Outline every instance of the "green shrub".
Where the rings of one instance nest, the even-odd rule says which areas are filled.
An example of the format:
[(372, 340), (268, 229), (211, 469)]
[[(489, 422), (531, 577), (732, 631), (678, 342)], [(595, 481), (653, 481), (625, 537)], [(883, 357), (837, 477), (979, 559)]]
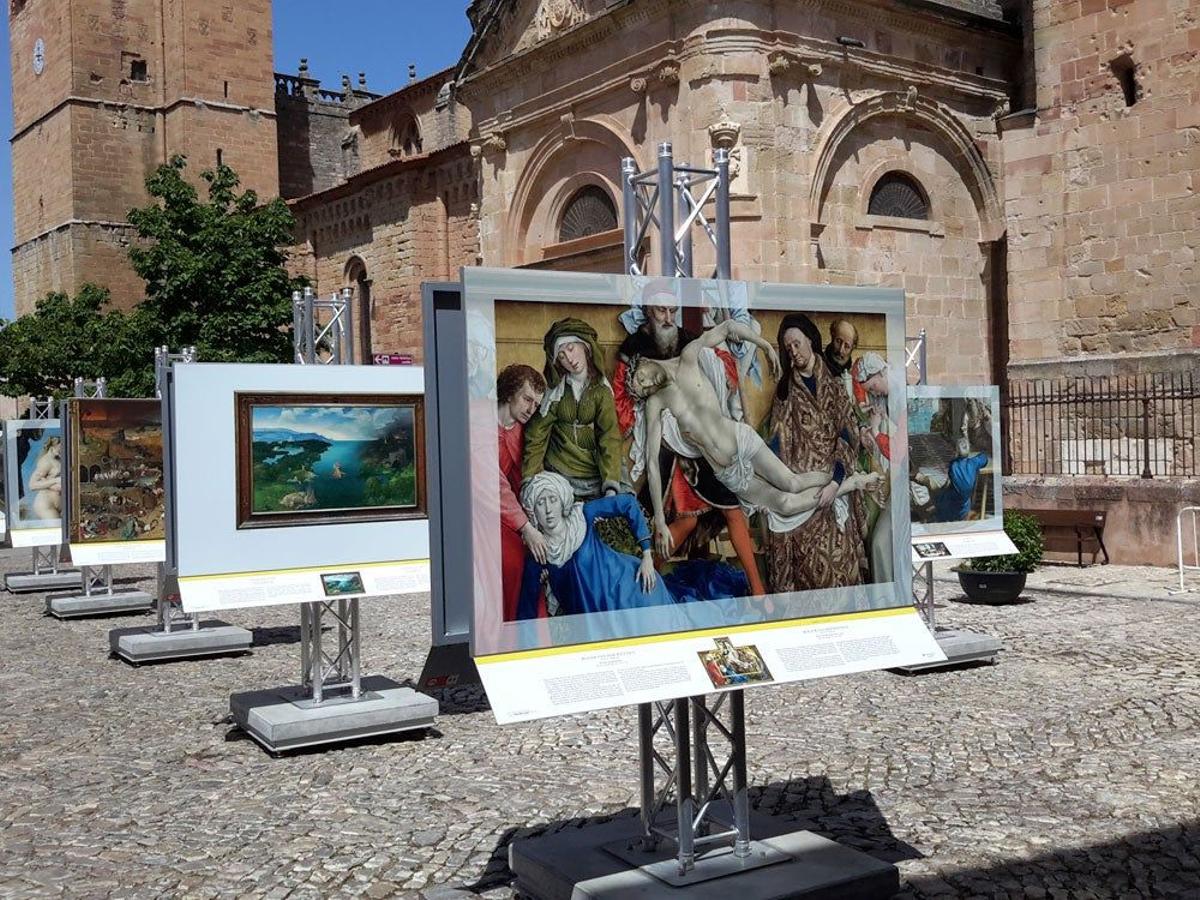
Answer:
[(1044, 544), (1041, 526), (1036, 517), (1018, 510), (1009, 510), (1004, 513), (1004, 530), (1017, 549), (1017, 554), (976, 558), (967, 562), (962, 568), (973, 571), (990, 572), (1010, 572), (1027, 573), (1033, 571), (1040, 561), (1044, 550)]

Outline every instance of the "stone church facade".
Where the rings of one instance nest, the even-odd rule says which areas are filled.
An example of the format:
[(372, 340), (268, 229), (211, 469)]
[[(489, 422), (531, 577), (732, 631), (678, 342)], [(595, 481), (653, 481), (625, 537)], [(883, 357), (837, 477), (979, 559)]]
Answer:
[[(16, 106), (18, 307), (27, 309), (58, 254), (75, 252), (74, 272), (92, 271), (105, 240), (120, 242), (123, 210), (136, 203), (143, 169), (176, 146), (206, 160), (218, 146), (253, 187), (287, 197), (298, 222), (292, 263), (323, 295), (349, 285), (357, 291), (360, 351), (420, 354), (420, 282), (453, 278), (464, 264), (618, 272), (621, 264), (619, 162), (626, 155), (651, 168), (659, 141), (671, 141), (677, 162), (706, 163), (717, 146), (733, 151), (733, 276), (742, 279), (903, 287), (909, 296), (909, 333), (928, 332), (931, 382), (1004, 384), (1009, 378), (1163, 377), (1200, 370), (1200, 302), (1195, 258), (1200, 231), (1200, 0), (744, 0), (705, 4), (671, 0), (474, 0), (467, 10), (473, 32), (456, 65), (380, 97), (346, 79), (339, 90), (324, 90), (306, 74), (271, 76), (269, 44), (198, 43), (270, 27), (268, 0), (221, 8), (191, 0), (16, 0), (10, 5)], [(1170, 452), (1190, 459), (1133, 488), (1052, 465), (1010, 480), (1010, 496), (1024, 505), (1099, 505), (1120, 511), (1114, 540), (1137, 558), (1161, 561), (1174, 506), (1197, 493), (1194, 422), (1190, 436), (1173, 434)], [(173, 37), (148, 55), (150, 88), (81, 61), (91, 52), (111, 62), (120, 43), (140, 33), (138, 10), (211, 60), (194, 72), (172, 73)], [(42, 15), (80, 20), (72, 74), (36, 86), (24, 60)], [(88, 33), (86, 9), (123, 10), (122, 38)], [(116, 141), (111, 174), (90, 170), (96, 153), (65, 149), (86, 141)], [(77, 154), (40, 172), (42, 153)], [(1031, 459), (1061, 453), (1028, 439)], [(102, 198), (106, 177), (124, 193)], [(192, 131), (173, 127), (186, 110)]]

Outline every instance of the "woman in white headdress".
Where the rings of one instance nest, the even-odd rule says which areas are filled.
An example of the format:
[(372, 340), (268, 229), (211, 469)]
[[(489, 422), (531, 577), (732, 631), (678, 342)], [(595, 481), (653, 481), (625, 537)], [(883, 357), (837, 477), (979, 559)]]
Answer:
[[(635, 497), (625, 493), (577, 503), (571, 483), (559, 473), (543, 472), (526, 479), (521, 490), (521, 505), (545, 539), (545, 548), (531, 549), (525, 564), (516, 619), (536, 618), (542, 572), (546, 572), (548, 589), (557, 603), (557, 615), (600, 613), (670, 604), (746, 597), (750, 591), (744, 573), (724, 563), (707, 560), (693, 560), (676, 567), (671, 573), (660, 577), (653, 565), (650, 528)], [(640, 558), (616, 550), (606, 544), (595, 529), (596, 519), (624, 517), (640, 548)]]

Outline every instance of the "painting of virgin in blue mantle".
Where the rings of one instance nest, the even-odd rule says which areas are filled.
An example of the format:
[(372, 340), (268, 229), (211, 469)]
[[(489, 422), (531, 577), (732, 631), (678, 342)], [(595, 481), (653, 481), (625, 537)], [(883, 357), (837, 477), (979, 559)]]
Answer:
[(239, 395), (239, 528), (302, 522), (356, 521), (422, 515), (423, 440), (419, 432), (423, 416), (419, 398), (374, 397), (335, 402), (333, 398), (312, 398)]
[[(651, 547), (651, 531), (637, 501), (631, 494), (616, 494), (585, 502), (577, 502), (570, 482), (558, 473), (544, 471), (525, 481), (520, 495), (523, 508), (545, 537), (544, 550), (526, 559), (517, 611), (518, 620), (539, 617), (542, 591), (550, 615), (579, 615), (706, 600), (741, 597), (749, 591), (746, 576), (732, 567), (715, 561), (693, 561), (687, 571), (660, 575), (656, 572)], [(640, 549), (640, 557), (612, 548), (598, 534), (596, 522), (608, 518), (624, 519)]]

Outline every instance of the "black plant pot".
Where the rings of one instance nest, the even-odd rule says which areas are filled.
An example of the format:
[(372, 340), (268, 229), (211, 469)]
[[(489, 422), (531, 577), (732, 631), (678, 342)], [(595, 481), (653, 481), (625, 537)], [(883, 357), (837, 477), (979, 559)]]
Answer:
[(960, 583), (968, 598), (975, 601), (996, 604), (1015, 602), (1020, 596), (1026, 584), (1027, 573), (1009, 572), (982, 572), (959, 569), (958, 576)]

